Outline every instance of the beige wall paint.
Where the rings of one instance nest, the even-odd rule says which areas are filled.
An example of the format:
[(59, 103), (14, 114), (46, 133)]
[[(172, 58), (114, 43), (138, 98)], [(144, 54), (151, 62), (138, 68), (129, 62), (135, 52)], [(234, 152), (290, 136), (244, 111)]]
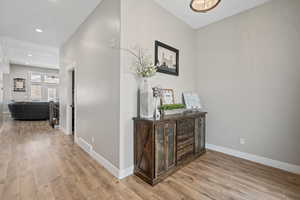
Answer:
[[(95, 151), (110, 162), (117, 167), (119, 166), (119, 143), (120, 91), (120, 50), (111, 47), (113, 44), (119, 47), (120, 35), (120, 0), (104, 0), (87, 19), (61, 49), (61, 76), (66, 78), (62, 80), (61, 91), (61, 127), (66, 130), (67, 94), (67, 88), (68, 84), (66, 79), (68, 68), (75, 66), (76, 70), (77, 110), (76, 121), (77, 135), (92, 145)], [(94, 143), (91, 141), (94, 137)]]
[[(208, 143), (238, 150), (293, 164), (300, 165), (300, 121), (300, 59), (299, 55), (300, 49), (300, 0), (275, 0), (270, 3), (241, 14), (211, 25), (199, 30), (197, 34), (197, 56), (198, 60), (197, 69), (197, 88), (205, 107), (209, 113), (207, 123)], [(238, 144), (241, 137), (246, 139), (246, 145)]]
[[(122, 29), (121, 44), (123, 48), (132, 48), (137, 45), (145, 49), (154, 57), (154, 41), (158, 40), (180, 50), (180, 62), (179, 77), (163, 74), (159, 74), (151, 80), (153, 86), (160, 86), (164, 88), (171, 88), (175, 90), (177, 102), (181, 102), (181, 93), (184, 91), (191, 91), (196, 90), (196, 51), (196, 44), (195, 40), (196, 36), (196, 31), (195, 31), (162, 8), (153, 1), (145, 0), (122, 0), (121, 3), (121, 25)], [(133, 60), (133, 58), (125, 52), (121, 52), (121, 96), (120, 106), (121, 110), (120, 114), (120, 147), (121, 169), (125, 169), (129, 167), (133, 166), (133, 123), (132, 118), (137, 116), (137, 92), (138, 84), (134, 77), (130, 72), (129, 68)]]

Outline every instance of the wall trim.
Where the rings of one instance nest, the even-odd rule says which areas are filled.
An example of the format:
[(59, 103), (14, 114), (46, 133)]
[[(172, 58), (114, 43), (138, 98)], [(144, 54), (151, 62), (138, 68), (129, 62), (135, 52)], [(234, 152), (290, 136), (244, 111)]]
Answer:
[(220, 152), (226, 154), (236, 157), (244, 159), (255, 162), (261, 164), (279, 169), (293, 173), (300, 174), (300, 166), (288, 163), (275, 160), (274, 160), (260, 156), (243, 152), (242, 152), (232, 149), (211, 144), (207, 144), (206, 146), (208, 149)]
[(77, 144), (87, 153), (101, 165), (106, 169), (114, 176), (119, 179), (122, 179), (133, 174), (133, 167), (130, 167), (126, 169), (121, 170), (115, 166), (109, 161), (95, 151), (93, 150), (93, 146), (83, 139), (84, 138), (78, 137), (75, 142)]
[(93, 148), (92, 145), (91, 145), (83, 139), (80, 137), (79, 139), (78, 137), (77, 143), (86, 153), (91, 154)]
[(127, 169), (119, 170), (119, 177), (117, 178), (121, 179), (125, 178), (131, 175), (133, 175), (134, 171), (134, 166), (130, 166), (132, 167), (125, 168)]
[(66, 135), (71, 135), (69, 134), (68, 134), (66, 130), (61, 126), (60, 125), (59, 130), (65, 134)]
[(118, 178), (119, 178), (119, 169), (115, 166), (109, 161), (99, 154), (93, 150), (92, 150), (90, 154), (92, 158), (93, 158), (106, 169), (114, 176)]

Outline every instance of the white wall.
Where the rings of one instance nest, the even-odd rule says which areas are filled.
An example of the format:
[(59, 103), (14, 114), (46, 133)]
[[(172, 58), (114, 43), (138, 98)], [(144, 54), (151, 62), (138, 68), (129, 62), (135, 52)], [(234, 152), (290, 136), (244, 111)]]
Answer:
[[(270, 3), (241, 14), (211, 25), (199, 30), (197, 34), (197, 42), (198, 50), (196, 55), (198, 59), (197, 88), (208, 111), (207, 129), (208, 143), (233, 149), (293, 164), (300, 165), (300, 148), (299, 144), (300, 138), (300, 92), (299, 88), (300, 82), (300, 59), (299, 55), (300, 49), (300, 11), (300, 0), (275, 0)], [(241, 137), (246, 139), (246, 145), (238, 144)]]
[[(196, 36), (196, 31), (195, 31), (162, 8), (153, 1), (145, 0), (121, 0), (122, 31), (121, 42), (122, 48), (132, 48), (137, 45), (145, 49), (148, 49), (150, 54), (154, 57), (154, 41), (157, 40), (179, 49), (180, 53), (179, 64), (180, 68), (178, 77), (159, 73), (158, 76), (153, 78), (152, 83), (153, 86), (159, 85), (164, 88), (171, 88), (175, 90), (177, 102), (181, 102), (181, 93), (184, 91), (191, 91), (196, 90), (196, 51), (196, 44), (195, 40)], [(121, 52), (121, 96), (120, 106), (121, 110), (120, 121), (120, 147), (121, 169), (126, 169), (133, 166), (133, 123), (132, 118), (137, 116), (137, 90), (138, 84), (134, 77), (130, 72), (129, 68), (132, 62), (133, 58), (125, 52)]]
[(119, 48), (120, 34), (120, 0), (103, 0), (99, 5), (74, 34), (61, 48), (61, 74), (62, 79), (61, 90), (61, 125), (63, 130), (67, 128), (66, 116), (68, 104), (67, 100), (68, 98), (67, 92), (68, 84), (67, 75), (68, 71), (71, 67), (75, 67), (76, 71), (76, 132), (77, 136), (93, 146), (93, 150), (117, 168), (119, 167), (119, 129), (120, 107), (120, 51), (116, 48), (112, 48), (113, 43)]

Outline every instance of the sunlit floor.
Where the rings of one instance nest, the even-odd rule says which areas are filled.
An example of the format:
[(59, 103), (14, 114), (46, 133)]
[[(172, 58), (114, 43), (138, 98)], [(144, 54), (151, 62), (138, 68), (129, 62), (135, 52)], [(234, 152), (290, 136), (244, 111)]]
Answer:
[(197, 200), (214, 199), (254, 199), (258, 200), (285, 199), (300, 199), (300, 176), (250, 162), (215, 152), (209, 151), (203, 156), (177, 172), (163, 182), (154, 187), (150, 186), (134, 176), (129, 177), (119, 181), (93, 160), (74, 143), (72, 138), (64, 135), (60, 131), (52, 129), (45, 121), (26, 122), (7, 120), (3, 131), (0, 135), (0, 200), (46, 200), (50, 199), (63, 200), (75, 199), (82, 200), (120, 199), (125, 200), (160, 199), (184, 200), (193, 199)]

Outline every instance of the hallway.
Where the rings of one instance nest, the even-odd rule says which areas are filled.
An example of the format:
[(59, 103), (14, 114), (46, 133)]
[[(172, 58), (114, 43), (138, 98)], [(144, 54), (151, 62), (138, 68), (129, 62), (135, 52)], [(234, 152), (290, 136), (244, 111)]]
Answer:
[(146, 199), (173, 199), (177, 200), (188, 199), (202, 200), (211, 199), (300, 199), (300, 177), (292, 174), (215, 152), (210, 151), (202, 157), (176, 173), (157, 186), (151, 187), (136, 177), (132, 176), (120, 181), (115, 178), (93, 160), (74, 143), (71, 137), (63, 135), (60, 131), (53, 130), (46, 121), (15, 121), (7, 120), (3, 131), (0, 136), (0, 200), (64, 200), (75, 199), (79, 200), (118, 199), (122, 200), (135, 199), (139, 200)]

